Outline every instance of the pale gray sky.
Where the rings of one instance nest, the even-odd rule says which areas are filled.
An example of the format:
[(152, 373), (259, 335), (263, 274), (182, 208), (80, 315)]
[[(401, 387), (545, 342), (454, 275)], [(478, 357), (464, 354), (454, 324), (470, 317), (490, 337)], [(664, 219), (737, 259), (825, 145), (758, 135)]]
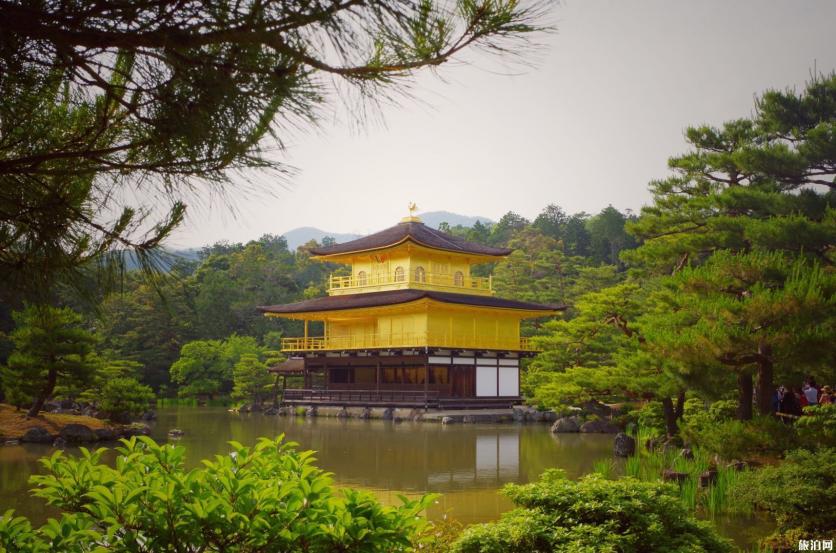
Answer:
[(314, 226), (328, 231), (366, 233), (392, 225), (405, 215), (408, 200), (417, 202), (421, 211), (443, 210), (497, 219), (510, 209), (532, 219), (547, 203), (557, 203), (569, 212), (596, 212), (608, 205), (636, 210), (649, 201), (647, 182), (666, 175), (666, 158), (684, 151), (683, 128), (698, 123), (715, 124), (752, 113), (754, 95), (768, 88), (802, 87), (815, 65), (824, 74), (836, 69), (836, 0), (692, 1), (565, 0), (555, 5), (551, 16), (558, 32), (542, 39), (546, 49), (537, 56), (538, 65), (513, 77), (497, 73), (519, 70), (491, 57), (477, 56), (475, 64), (443, 67), (440, 78), (422, 74), (413, 91), (415, 99), (381, 110), (385, 125), (372, 123), (357, 131), (344, 113), (325, 121), (318, 130), (292, 136), (284, 160), (299, 170), (287, 189), (275, 184), (275, 197), (253, 196), (237, 200), (235, 217), (220, 203), (194, 210), (170, 243), (176, 246), (197, 246), (221, 240), (246, 241), (267, 233), (280, 234), (298, 226)]

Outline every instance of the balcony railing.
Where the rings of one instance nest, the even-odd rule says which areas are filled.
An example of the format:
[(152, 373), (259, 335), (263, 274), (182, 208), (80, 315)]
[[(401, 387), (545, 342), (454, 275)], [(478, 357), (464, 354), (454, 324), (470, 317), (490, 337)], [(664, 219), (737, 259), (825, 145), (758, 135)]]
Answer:
[(365, 406), (377, 404), (411, 405), (429, 407), (437, 407), (439, 402), (439, 390), (399, 389), (370, 390), (354, 389), (323, 390), (311, 389), (288, 389), (284, 391), (283, 402), (288, 404), (303, 403), (337, 404), (348, 405), (352, 404)]
[(295, 337), (282, 339), (282, 351), (290, 352), (309, 351), (400, 348), (425, 347), (455, 348), (462, 349), (485, 349), (519, 351), (538, 351), (527, 337), (513, 338), (480, 335), (460, 336), (453, 336), (446, 334), (410, 333), (401, 334), (371, 334), (348, 336), (324, 337)]
[(482, 277), (464, 276), (460, 273), (456, 274), (423, 272), (419, 269), (414, 269), (410, 271), (397, 271), (386, 273), (371, 273), (367, 275), (362, 275), (339, 276), (331, 275), (329, 279), (329, 292), (348, 290), (353, 291), (364, 288), (382, 288), (386, 289), (401, 287), (439, 287), (461, 292), (489, 295), (493, 293), (492, 284), (492, 277)]

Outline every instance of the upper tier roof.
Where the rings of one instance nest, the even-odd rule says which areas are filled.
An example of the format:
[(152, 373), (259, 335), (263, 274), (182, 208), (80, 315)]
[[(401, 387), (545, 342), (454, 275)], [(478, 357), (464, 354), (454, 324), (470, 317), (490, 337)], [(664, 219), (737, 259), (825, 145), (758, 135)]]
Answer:
[(506, 256), (512, 253), (511, 249), (491, 247), (463, 240), (427, 226), (420, 222), (411, 221), (401, 223), (376, 233), (357, 239), (339, 244), (310, 249), (311, 253), (317, 256), (326, 256), (376, 250), (396, 245), (406, 240), (410, 240), (429, 248), (461, 253), (491, 256)]
[(492, 297), (414, 289), (397, 290), (347, 295), (321, 297), (299, 302), (284, 305), (266, 306), (258, 306), (258, 310), (265, 313), (286, 314), (333, 311), (351, 309), (386, 306), (406, 303), (426, 298), (445, 303), (497, 308), (514, 309), (526, 311), (557, 311), (564, 310), (565, 306), (546, 305)]

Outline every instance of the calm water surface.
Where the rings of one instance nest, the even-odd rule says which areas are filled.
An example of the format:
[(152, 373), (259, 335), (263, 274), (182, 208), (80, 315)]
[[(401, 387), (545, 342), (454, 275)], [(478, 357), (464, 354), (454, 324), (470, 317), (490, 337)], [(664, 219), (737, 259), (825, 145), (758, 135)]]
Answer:
[[(262, 436), (273, 437), (283, 433), (303, 449), (315, 450), (318, 466), (334, 474), (335, 484), (371, 490), (384, 502), (397, 502), (396, 494), (417, 495), (426, 492), (438, 492), (444, 494), (428, 515), (433, 519), (448, 514), (466, 524), (496, 519), (513, 505), (496, 492), (507, 482), (524, 483), (536, 480), (546, 468), (559, 467), (573, 478), (592, 471), (595, 461), (612, 457), (612, 435), (551, 434), (545, 424), (511, 425), (442, 425), (435, 423), (373, 421), (230, 414), (223, 408), (182, 407), (158, 409), (158, 419), (152, 428), (152, 438), (165, 442), (168, 429), (181, 428), (186, 434), (178, 443), (186, 447), (188, 465), (197, 466), (201, 460), (230, 450), (227, 441), (234, 440), (249, 446)], [(38, 523), (53, 515), (40, 500), (30, 496), (28, 478), (42, 470), (36, 459), (52, 453), (52, 448), (33, 444), (0, 447), (0, 513), (11, 508)], [(751, 521), (729, 520), (720, 524), (724, 532), (746, 543), (751, 539), (744, 532), (753, 532)]]

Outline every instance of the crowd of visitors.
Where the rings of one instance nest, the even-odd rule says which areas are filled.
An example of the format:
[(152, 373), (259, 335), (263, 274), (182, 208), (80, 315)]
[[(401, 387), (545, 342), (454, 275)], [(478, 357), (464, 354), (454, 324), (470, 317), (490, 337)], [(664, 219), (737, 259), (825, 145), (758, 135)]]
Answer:
[(811, 406), (823, 404), (830, 404), (836, 402), (836, 394), (834, 394), (830, 386), (818, 386), (813, 378), (807, 378), (802, 387), (790, 388), (792, 387), (780, 386), (776, 391), (773, 400), (773, 411), (782, 414), (799, 416), (803, 414), (803, 408), (807, 406)]

